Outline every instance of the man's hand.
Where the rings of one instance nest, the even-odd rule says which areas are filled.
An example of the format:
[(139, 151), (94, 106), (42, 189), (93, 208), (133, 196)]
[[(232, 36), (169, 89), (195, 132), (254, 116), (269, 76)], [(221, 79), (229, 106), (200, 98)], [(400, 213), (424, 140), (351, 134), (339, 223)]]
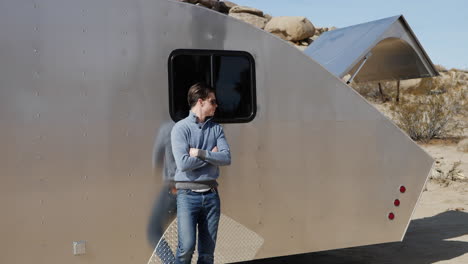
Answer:
[(190, 148), (189, 153), (190, 157), (198, 157), (198, 155), (199, 149), (194, 148)]
[[(199, 151), (201, 150), (194, 148), (190, 148), (189, 153), (190, 157), (199, 157), (199, 153), (200, 155)], [(212, 150), (212, 152), (218, 152), (218, 149), (216, 145)]]

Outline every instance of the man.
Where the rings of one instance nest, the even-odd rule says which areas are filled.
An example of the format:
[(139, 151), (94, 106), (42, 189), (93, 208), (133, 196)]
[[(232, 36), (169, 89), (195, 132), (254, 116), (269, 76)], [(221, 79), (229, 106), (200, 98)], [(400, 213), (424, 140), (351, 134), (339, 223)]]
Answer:
[(217, 189), (217, 179), (219, 175), (219, 166), (229, 165), (231, 161), (229, 146), (224, 135), (222, 127), (218, 124), (211, 121), (217, 107), (214, 89), (205, 84), (197, 83), (188, 90), (188, 102), (191, 108), (188, 117), (176, 123), (171, 133), (172, 149), (177, 168), (175, 178), (177, 193), (178, 246), (176, 257), (176, 264), (185, 264), (190, 263), (196, 242), (196, 230), (198, 226), (198, 264), (213, 263), (217, 232), (220, 215), (220, 202)]

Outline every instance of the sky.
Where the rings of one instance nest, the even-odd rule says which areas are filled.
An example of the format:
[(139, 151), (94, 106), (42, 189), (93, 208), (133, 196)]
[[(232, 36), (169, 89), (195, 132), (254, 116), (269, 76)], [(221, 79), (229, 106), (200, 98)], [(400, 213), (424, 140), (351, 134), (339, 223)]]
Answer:
[(434, 64), (439, 64), (449, 69), (454, 68), (468, 70), (468, 0), (447, 0), (443, 1), (425, 0), (354, 0), (350, 1), (338, 0), (323, 0), (319, 1), (311, 0), (230, 0), (240, 5), (253, 7), (261, 10), (273, 16), (305, 16), (317, 27), (344, 27), (402, 14), (405, 18), (428, 55)]

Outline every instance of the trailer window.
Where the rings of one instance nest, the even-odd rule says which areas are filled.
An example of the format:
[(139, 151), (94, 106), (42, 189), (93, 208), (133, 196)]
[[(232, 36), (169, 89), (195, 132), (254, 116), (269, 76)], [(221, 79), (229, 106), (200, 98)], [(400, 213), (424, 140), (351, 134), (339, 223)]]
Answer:
[(169, 84), (170, 114), (173, 120), (177, 121), (187, 116), (189, 110), (189, 106), (187, 102), (187, 93), (190, 86), (197, 82), (204, 82), (209, 84), (216, 90), (216, 94), (218, 105), (214, 120), (220, 123), (238, 123), (249, 122), (255, 117), (256, 111), (255, 82), (254, 78), (255, 74), (253, 57), (246, 52), (222, 51), (176, 50), (171, 55), (169, 59)]

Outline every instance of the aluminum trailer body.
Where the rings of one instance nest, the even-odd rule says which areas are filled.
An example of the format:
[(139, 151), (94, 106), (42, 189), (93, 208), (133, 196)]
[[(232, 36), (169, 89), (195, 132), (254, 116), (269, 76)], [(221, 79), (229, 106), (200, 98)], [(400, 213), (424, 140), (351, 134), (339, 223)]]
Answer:
[[(157, 0), (99, 0), (95, 1), (49, 0), (42, 1), (2, 0), (0, 4), (0, 206), (2, 210), (0, 263), (146, 263), (154, 252), (145, 235), (154, 201), (162, 187), (161, 170), (152, 167), (152, 151), (155, 135), (165, 123), (171, 122), (168, 63), (174, 51), (237, 51), (249, 54), (254, 62), (254, 103), (251, 120), (223, 124), (232, 151), (232, 166), (221, 168), (220, 189), (223, 215), (229, 218), (231, 225), (220, 226), (219, 241), (227, 241), (227, 247), (218, 246), (216, 254), (220, 256), (235, 249), (237, 255), (225, 261), (239, 261), (402, 240), (433, 162), (431, 158), (395, 125), (340, 79), (308, 56), (275, 36), (228, 16), (200, 7), (175, 1)], [(86, 241), (86, 254), (74, 255), (72, 242)], [(395, 199), (402, 201), (398, 208), (394, 204)], [(400, 193), (400, 186), (406, 186), (406, 192)], [(240, 227), (245, 234), (234, 234)], [(387, 217), (394, 212), (394, 221)]]

